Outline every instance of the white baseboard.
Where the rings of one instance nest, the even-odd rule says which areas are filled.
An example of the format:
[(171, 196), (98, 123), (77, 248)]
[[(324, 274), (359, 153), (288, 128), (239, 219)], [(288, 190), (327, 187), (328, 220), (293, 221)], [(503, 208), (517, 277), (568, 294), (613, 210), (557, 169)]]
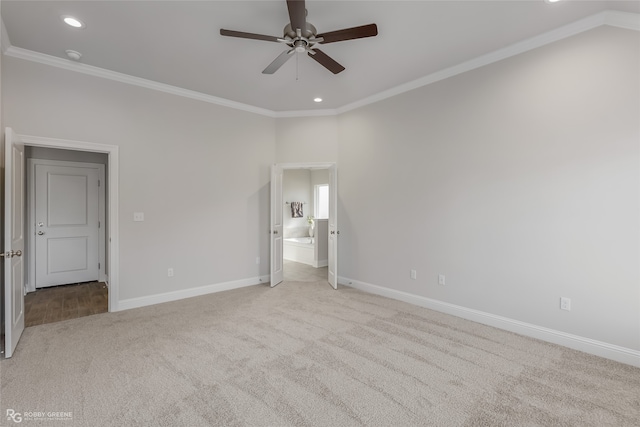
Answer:
[(339, 276), (339, 283), (343, 285), (364, 291), (459, 317), (505, 330), (538, 339), (630, 365), (640, 367), (640, 351), (635, 350), (571, 334), (476, 310), (420, 296), (367, 283)]
[(312, 265), (316, 268), (327, 267), (328, 265), (328, 259), (324, 259), (326, 260), (322, 260), (314, 261), (314, 265)]
[(110, 311), (120, 311), (173, 301), (229, 290), (255, 285), (269, 283), (271, 277), (268, 275), (233, 281), (220, 283), (193, 288), (136, 298), (117, 301), (117, 307)]

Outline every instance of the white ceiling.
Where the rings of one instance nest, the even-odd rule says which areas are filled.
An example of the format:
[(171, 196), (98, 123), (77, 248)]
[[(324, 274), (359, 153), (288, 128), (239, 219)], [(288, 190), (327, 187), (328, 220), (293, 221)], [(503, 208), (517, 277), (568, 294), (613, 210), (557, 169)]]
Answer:
[[(264, 75), (260, 72), (284, 50), (282, 44), (219, 36), (220, 28), (277, 36), (281, 36), (288, 17), (285, 0), (271, 1), (12, 1), (2, 0), (1, 12), (11, 46), (66, 59), (65, 50), (70, 49), (82, 52), (81, 63), (182, 88), (275, 112), (338, 109), (415, 80), (531, 38), (606, 10), (640, 13), (640, 1), (566, 1), (550, 4), (543, 0), (475, 1), (307, 1), (308, 21), (317, 27), (319, 33), (372, 23), (378, 24), (378, 37), (329, 44), (320, 48), (347, 69), (335, 76), (303, 53), (288, 62), (273, 75)], [(62, 22), (61, 15), (73, 15), (87, 24), (85, 29), (73, 29)], [(314, 103), (312, 98), (320, 96), (325, 100), (320, 104)]]

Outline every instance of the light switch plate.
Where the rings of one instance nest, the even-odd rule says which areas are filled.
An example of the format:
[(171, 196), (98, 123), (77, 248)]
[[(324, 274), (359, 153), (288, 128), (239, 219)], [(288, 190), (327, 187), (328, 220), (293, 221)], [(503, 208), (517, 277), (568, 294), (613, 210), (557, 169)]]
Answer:
[(144, 221), (144, 213), (142, 212), (134, 212), (134, 216), (133, 220), (136, 222)]

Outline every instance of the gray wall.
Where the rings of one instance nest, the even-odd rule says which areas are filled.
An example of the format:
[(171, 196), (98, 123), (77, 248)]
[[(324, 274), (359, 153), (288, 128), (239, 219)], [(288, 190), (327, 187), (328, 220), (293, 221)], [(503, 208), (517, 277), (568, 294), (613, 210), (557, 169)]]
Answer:
[[(269, 168), (275, 159), (275, 120), (270, 118), (12, 58), (6, 56), (3, 60), (4, 102), (12, 107), (5, 111), (5, 124), (21, 134), (118, 145), (119, 153), (120, 300), (153, 295), (231, 281), (253, 278), (268, 274), (268, 198)], [(145, 212), (145, 222), (133, 222), (133, 212)], [(175, 277), (167, 277), (168, 267), (175, 268)], [(256, 265), (256, 257), (261, 257), (262, 264)]]
[(338, 155), (338, 119), (335, 115), (326, 117), (307, 117), (285, 118), (278, 119), (276, 125), (276, 158), (279, 163), (320, 162), (336, 162)]
[[(640, 46), (637, 32), (602, 26), (591, 31), (339, 116), (340, 272), (341, 276), (637, 350), (640, 346), (639, 207), (640, 159)], [(572, 299), (571, 312), (559, 310), (560, 296)], [(438, 285), (438, 274), (446, 274), (446, 286)], [(417, 280), (410, 280), (409, 269), (417, 269)]]

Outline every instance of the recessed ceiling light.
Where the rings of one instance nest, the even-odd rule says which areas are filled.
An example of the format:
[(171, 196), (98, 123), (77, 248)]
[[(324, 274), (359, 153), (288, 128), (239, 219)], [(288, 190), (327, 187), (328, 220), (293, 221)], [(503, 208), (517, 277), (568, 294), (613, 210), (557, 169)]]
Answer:
[(316, 97), (315, 99), (314, 97), (314, 102), (318, 103), (322, 102), (322, 98), (318, 97)]
[(75, 28), (83, 28), (86, 26), (83, 22), (72, 16), (62, 16), (63, 21), (68, 25)]
[(555, 3), (561, 0), (543, 0), (547, 3)]

